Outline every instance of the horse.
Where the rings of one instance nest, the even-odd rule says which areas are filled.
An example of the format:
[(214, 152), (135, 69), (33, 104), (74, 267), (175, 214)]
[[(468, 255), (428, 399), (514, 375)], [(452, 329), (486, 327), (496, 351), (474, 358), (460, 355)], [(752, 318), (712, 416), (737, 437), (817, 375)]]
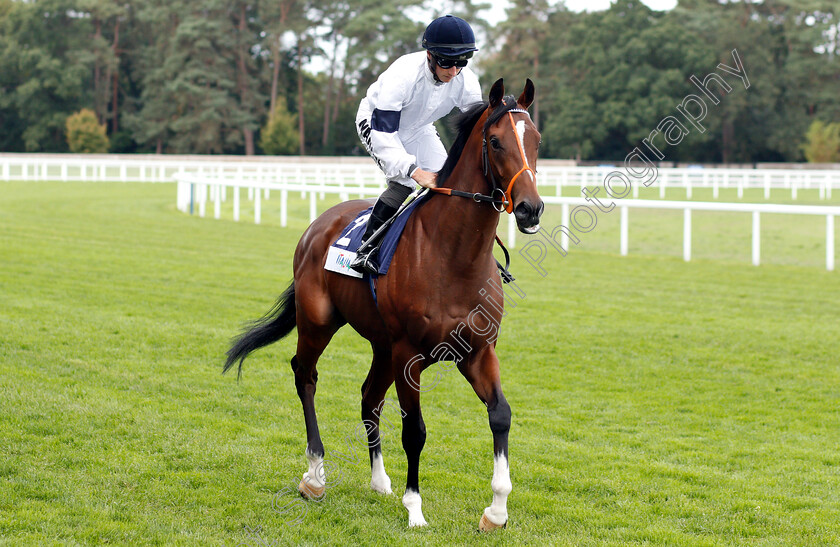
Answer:
[(528, 78), (520, 97), (505, 96), (502, 78), (491, 87), (488, 101), (478, 103), (461, 115), (456, 137), (429, 199), (409, 217), (386, 276), (376, 279), (375, 298), (368, 281), (324, 270), (328, 248), (358, 213), (371, 205), (371, 200), (351, 200), (332, 207), (315, 220), (301, 236), (294, 255), (293, 280), (269, 312), (234, 340), (227, 354), (224, 373), (239, 362), (239, 374), (248, 353), (281, 339), (297, 327), (297, 347), (290, 363), (303, 410), (307, 439), (306, 456), (309, 465), (298, 488), (304, 498), (320, 499), (325, 490), (324, 451), (314, 407), (318, 359), (338, 329), (347, 323), (372, 345), (372, 364), (361, 389), (361, 415), (367, 434), (371, 468), (371, 489), (384, 494), (392, 494), (390, 479), (384, 468), (379, 436), (379, 423), (387, 389), (395, 383), (402, 416), (402, 443), (407, 459), (406, 487), (402, 502), (408, 512), (408, 527), (427, 525), (421, 509), (418, 477), (420, 455), (427, 437), (420, 404), (420, 373), (436, 362), (454, 362), (486, 407), (494, 444), (493, 501), (479, 519), (479, 530), (488, 531), (507, 526), (507, 498), (511, 490), (508, 456), (508, 437), (512, 413), (501, 388), (499, 364), (495, 349), (505, 298), (493, 299), (491, 294), (501, 294), (500, 275), (492, 251), (502, 210), (514, 214), (520, 232), (536, 233), (544, 206), (537, 190), (535, 171), (540, 135), (527, 111), (535, 96), (534, 84)]

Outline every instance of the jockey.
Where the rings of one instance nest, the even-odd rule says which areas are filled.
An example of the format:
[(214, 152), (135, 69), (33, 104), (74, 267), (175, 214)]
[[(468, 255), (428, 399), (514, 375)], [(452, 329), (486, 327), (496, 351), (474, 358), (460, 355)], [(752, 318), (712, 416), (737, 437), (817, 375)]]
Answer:
[[(431, 21), (423, 34), (422, 47), (427, 50), (404, 55), (391, 64), (369, 88), (358, 109), (356, 120), (357, 131), (364, 146), (388, 179), (388, 186), (374, 206), (363, 239), (364, 244), (383, 223), (392, 217), (417, 184), (428, 189), (436, 186), (436, 174), (446, 161), (447, 153), (432, 123), (446, 115), (455, 107), (464, 110), (483, 99), (478, 78), (466, 65), (476, 50), (474, 33), (467, 22), (450, 14)], [(360, 272), (377, 273), (374, 266), (367, 260), (372, 250), (358, 254), (350, 267)]]

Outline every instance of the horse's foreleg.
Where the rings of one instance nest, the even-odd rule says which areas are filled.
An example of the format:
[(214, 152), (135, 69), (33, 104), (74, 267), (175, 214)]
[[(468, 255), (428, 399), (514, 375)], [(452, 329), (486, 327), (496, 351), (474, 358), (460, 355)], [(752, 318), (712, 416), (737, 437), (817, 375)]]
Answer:
[(420, 526), (425, 526), (427, 523), (423, 516), (421, 507), (422, 503), (419, 491), (419, 459), (426, 440), (426, 430), (421, 411), (419, 398), (420, 392), (413, 386), (420, 386), (420, 371), (419, 366), (411, 366), (413, 354), (403, 352), (398, 355), (395, 351), (394, 368), (397, 391), (403, 414), (403, 422), (402, 441), (407, 459), (407, 477), (403, 503), (409, 514), (409, 527)]
[(419, 491), (419, 459), (426, 440), (426, 430), (419, 404), (415, 408), (407, 412), (403, 420), (403, 429), (402, 440), (407, 459), (407, 473), (406, 488), (403, 498), (403, 503), (409, 514), (409, 527), (425, 526), (427, 523), (423, 516), (421, 507), (422, 503)]
[(506, 505), (508, 496), (512, 489), (509, 470), (508, 453), (508, 437), (511, 421), (511, 409), (504, 396), (500, 382), (498, 360), (491, 346), (473, 366), (468, 366), (463, 372), (479, 397), (487, 406), (490, 427), (494, 441), (494, 470), (491, 485), (493, 496), (493, 503), (484, 510), (479, 525), (480, 530), (487, 531), (505, 527), (508, 517)]
[(487, 404), (490, 427), (494, 437), (494, 470), (491, 485), (493, 493), (493, 500), (492, 505), (486, 508), (481, 518), (479, 527), (483, 532), (506, 526), (508, 516), (506, 505), (508, 496), (512, 489), (509, 471), (508, 452), (508, 436), (511, 420), (511, 409), (500, 389), (491, 396)]
[[(380, 430), (380, 424), (381, 416), (385, 409), (385, 394), (394, 380), (393, 373), (391, 367), (389, 350), (380, 350), (373, 346), (374, 353), (371, 368), (362, 388), (362, 397), (361, 408), (362, 420), (367, 433), (371, 465), (371, 488), (375, 491), (385, 494), (392, 494), (391, 481), (385, 470), (382, 454)], [(383, 419), (385, 423), (393, 426), (387, 417)]]

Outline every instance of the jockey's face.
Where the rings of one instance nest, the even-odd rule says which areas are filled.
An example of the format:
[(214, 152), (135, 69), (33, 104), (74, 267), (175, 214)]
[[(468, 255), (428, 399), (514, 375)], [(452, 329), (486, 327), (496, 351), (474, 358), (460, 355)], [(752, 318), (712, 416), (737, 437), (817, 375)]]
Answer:
[(435, 71), (438, 77), (438, 79), (445, 83), (450, 81), (460, 73), (461, 68), (455, 67), (454, 66), (448, 69), (444, 69), (436, 65), (435, 66)]
[(447, 68), (440, 67), (432, 56), (431, 52), (427, 52), (427, 54), (430, 64), (433, 68), (436, 76), (442, 82), (447, 83), (459, 74), (462, 68), (454, 66)]

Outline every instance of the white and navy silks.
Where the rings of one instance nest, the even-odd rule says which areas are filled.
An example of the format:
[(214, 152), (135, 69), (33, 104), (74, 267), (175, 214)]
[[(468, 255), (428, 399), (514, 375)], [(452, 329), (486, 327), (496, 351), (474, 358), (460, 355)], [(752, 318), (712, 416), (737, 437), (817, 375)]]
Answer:
[(426, 50), (401, 56), (368, 88), (366, 96), (361, 101), (356, 120), (357, 131), (367, 150), (385, 174), (387, 179), (414, 189), (415, 183), (410, 177), (417, 167), (433, 172), (439, 171), (445, 162), (447, 153), (432, 123), (446, 115), (456, 106), (462, 111), (483, 99), (477, 75), (465, 66), (456, 77), (446, 83), (436, 82), (427, 60)]

